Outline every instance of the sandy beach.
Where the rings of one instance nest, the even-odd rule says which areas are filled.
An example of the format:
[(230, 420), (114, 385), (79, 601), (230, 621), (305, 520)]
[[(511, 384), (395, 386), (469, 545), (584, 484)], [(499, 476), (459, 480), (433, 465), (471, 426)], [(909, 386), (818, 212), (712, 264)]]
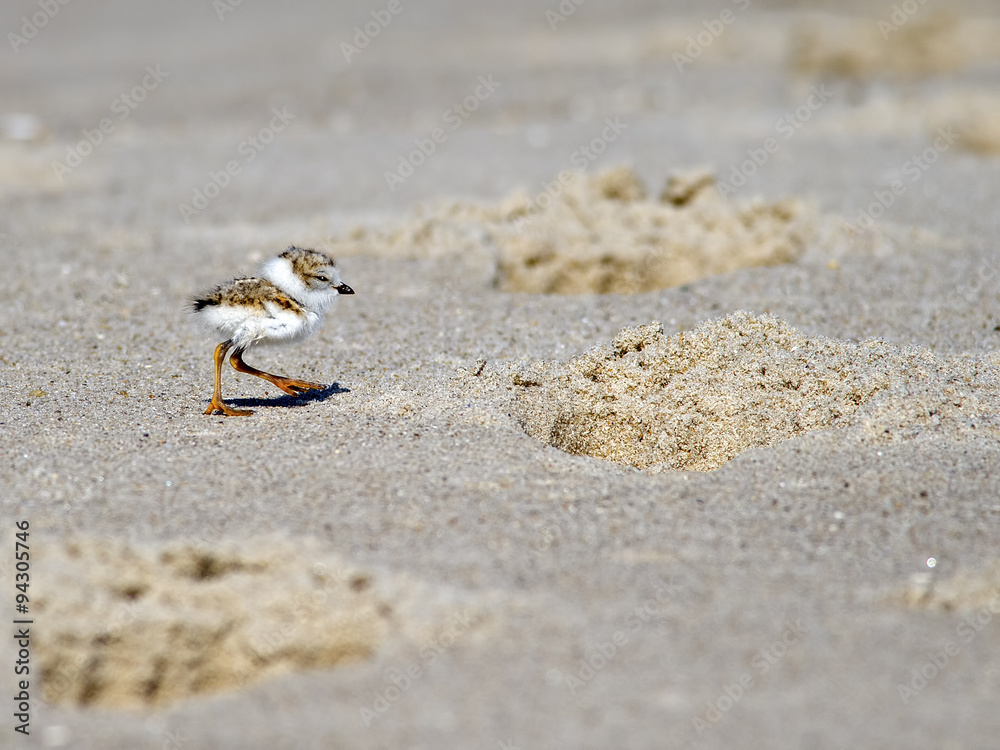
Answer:
[[(0, 645), (0, 748), (820, 748), (994, 749), (1000, 732), (1000, 24), (993, 3), (597, 2), (506, 3), (379, 0), (370, 4), (17, 0), (0, 12), (0, 474), (0, 607), (13, 634)], [(252, 417), (207, 416), (216, 343), (193, 324), (189, 300), (220, 282), (255, 269), (291, 244), (331, 253), (355, 295), (339, 297), (319, 334), (293, 346), (250, 350), (252, 365), (331, 386), (297, 399), (226, 368), (223, 395)]]

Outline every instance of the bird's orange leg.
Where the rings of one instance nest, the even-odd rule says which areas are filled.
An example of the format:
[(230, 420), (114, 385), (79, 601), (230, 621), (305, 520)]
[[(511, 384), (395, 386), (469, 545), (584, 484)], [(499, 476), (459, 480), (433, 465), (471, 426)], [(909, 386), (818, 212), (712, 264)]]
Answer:
[(224, 403), (221, 392), (221, 377), (222, 369), (226, 354), (232, 345), (231, 341), (226, 341), (219, 344), (216, 348), (214, 356), (215, 368), (215, 378), (213, 395), (210, 404), (204, 413), (209, 415), (219, 412), (227, 416), (243, 416), (252, 414), (252, 410), (242, 410), (231, 408)]
[(309, 390), (322, 390), (328, 387), (323, 384), (289, 378), (264, 372), (249, 365), (242, 359), (243, 349), (236, 349), (230, 359), (230, 363), (237, 371), (265, 379), (289, 395), (298, 396)]

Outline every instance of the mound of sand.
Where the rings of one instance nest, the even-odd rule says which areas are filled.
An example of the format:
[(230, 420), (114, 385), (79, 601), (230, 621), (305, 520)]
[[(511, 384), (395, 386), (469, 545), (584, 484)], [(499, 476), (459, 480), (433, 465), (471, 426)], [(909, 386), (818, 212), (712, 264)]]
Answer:
[(267, 539), (215, 549), (177, 543), (156, 549), (98, 540), (76, 540), (46, 551), (37, 563), (39, 597), (33, 609), (46, 624), (36, 643), (45, 701), (122, 708), (158, 706), (196, 694), (238, 688), (276, 675), (297, 670), (322, 668), (370, 657), (385, 639), (400, 629), (400, 609), (407, 610), (402, 585), (394, 587), (321, 552), (307, 557), (302, 547)]
[(866, 78), (881, 74), (916, 76), (955, 71), (966, 63), (975, 46), (968, 43), (975, 34), (975, 30), (960, 22), (951, 14), (942, 12), (926, 16), (903, 16), (895, 18), (859, 19), (825, 17), (801, 24), (792, 33), (790, 65), (796, 72), (856, 78)]
[(977, 18), (953, 8), (931, 10), (929, 5), (902, 10), (903, 3), (893, 3), (891, 7), (872, 7), (867, 14), (800, 10), (794, 14), (774, 13), (735, 13), (732, 21), (714, 41), (706, 31), (707, 22), (686, 23), (681, 18), (651, 25), (633, 45), (642, 59), (670, 59), (682, 71), (694, 66), (718, 65), (743, 60), (789, 66), (797, 73), (864, 80), (880, 76), (909, 78), (951, 72), (959, 68), (993, 62), (1000, 56), (999, 23), (990, 15)]
[(658, 199), (648, 201), (645, 188), (631, 168), (617, 168), (594, 176), (565, 172), (537, 197), (519, 192), (491, 207), (449, 202), (421, 210), (397, 225), (378, 230), (356, 229), (344, 239), (325, 244), (335, 255), (370, 254), (399, 257), (441, 257), (458, 254), (479, 258), (496, 268), (495, 285), (506, 291), (536, 293), (635, 293), (681, 285), (701, 278), (742, 268), (787, 263), (800, 258), (808, 243), (820, 253), (837, 254), (850, 239), (842, 233), (843, 222), (833, 217), (817, 217), (797, 200), (730, 202), (721, 196), (710, 173), (699, 171), (671, 176)]
[(1000, 155), (1000, 98), (991, 93), (975, 92), (963, 96), (955, 95), (947, 98), (942, 106), (935, 107), (931, 120), (931, 126), (951, 126), (956, 131), (958, 146), (984, 156)]
[(929, 146), (943, 134), (948, 136), (944, 146), (953, 135), (957, 147), (986, 156), (1000, 153), (1000, 96), (979, 86), (953, 86), (946, 92), (917, 98), (888, 91), (868, 98), (863, 104), (834, 112), (821, 123), (817, 123), (813, 132), (823, 131), (833, 138), (849, 133), (900, 139), (925, 139)]
[(724, 200), (715, 188), (712, 175), (701, 172), (671, 177), (658, 200), (645, 200), (645, 189), (631, 170), (620, 168), (591, 178), (568, 181), (559, 195), (542, 203), (539, 198), (512, 206), (513, 223), (494, 233), (498, 251), (497, 285), (505, 291), (570, 294), (587, 293), (635, 293), (681, 285), (704, 277), (748, 267), (782, 264), (796, 260), (803, 253), (809, 228), (804, 207), (793, 199), (768, 205), (759, 201), (736, 205)]
[[(999, 403), (996, 367), (941, 362), (927, 349), (897, 347), (874, 340), (859, 343), (806, 336), (774, 316), (738, 312), (668, 338), (658, 323), (624, 330), (609, 344), (603, 344), (564, 364), (537, 363), (514, 374), (520, 418), (529, 435), (570, 453), (587, 455), (640, 468), (652, 467), (709, 471), (751, 448), (762, 447), (814, 430), (856, 426), (858, 440), (876, 443), (913, 438), (925, 431), (981, 427), (979, 434), (1000, 436)], [(875, 409), (876, 397), (884, 391), (888, 397)]]
[(990, 617), (1000, 614), (1000, 561), (994, 560), (981, 569), (969, 571), (962, 571), (948, 579), (936, 581), (933, 572), (923, 572), (912, 577), (909, 588), (905, 592), (903, 596), (904, 601), (911, 606), (951, 612), (967, 612), (974, 611), (985, 612)]
[(6, 142), (0, 139), (0, 197), (25, 193), (58, 193), (64, 189), (64, 185), (57, 177), (51, 166), (52, 149), (37, 150), (21, 143)]

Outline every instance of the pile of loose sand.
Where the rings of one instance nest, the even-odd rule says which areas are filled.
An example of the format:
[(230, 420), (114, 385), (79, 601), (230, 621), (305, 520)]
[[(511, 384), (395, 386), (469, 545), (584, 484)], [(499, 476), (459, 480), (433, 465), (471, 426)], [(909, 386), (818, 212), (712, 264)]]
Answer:
[[(939, 154), (955, 146), (985, 156), (1000, 154), (1000, 98), (993, 92), (978, 86), (956, 87), (938, 95), (916, 98), (883, 92), (872, 96), (859, 106), (839, 110), (815, 125), (814, 134), (822, 131), (829, 135), (851, 133), (899, 139), (925, 139), (929, 147), (935, 143)], [(929, 156), (924, 159), (929, 162), (935, 156)]]
[(978, 91), (955, 95), (946, 98), (932, 109), (931, 127), (952, 127), (956, 133), (958, 145), (965, 149), (983, 156), (991, 156), (1000, 154), (1000, 98), (991, 92)]
[(912, 577), (910, 585), (903, 595), (904, 602), (911, 606), (953, 612), (987, 611), (990, 617), (1000, 615), (1000, 562), (993, 560), (978, 570), (964, 570), (945, 580), (935, 580), (934, 570), (918, 574)]
[(337, 255), (368, 254), (399, 257), (440, 257), (457, 254), (477, 257), (496, 267), (495, 284), (505, 291), (537, 293), (634, 293), (681, 285), (701, 278), (743, 268), (788, 263), (800, 258), (808, 244), (820, 254), (836, 255), (853, 241), (843, 232), (844, 222), (837, 217), (820, 217), (796, 200), (731, 202), (721, 196), (710, 173), (699, 171), (671, 176), (657, 200), (646, 199), (646, 189), (631, 169), (620, 167), (594, 176), (565, 172), (538, 196), (517, 193), (490, 207), (451, 202), (421, 209), (395, 226), (376, 230), (357, 228), (345, 238), (324, 245)]
[(856, 78), (866, 78), (882, 74), (917, 76), (954, 71), (966, 64), (972, 56), (983, 56), (986, 52), (971, 22), (960, 22), (950, 13), (940, 12), (929, 15), (901, 15), (870, 19), (839, 18), (824, 16), (799, 25), (792, 33), (790, 63), (795, 72)]
[[(383, 642), (407, 625), (411, 598), (422, 596), (412, 583), (384, 581), (317, 550), (263, 538), (242, 544), (208, 548), (181, 543), (159, 548), (143, 548), (108, 541), (89, 539), (67, 542), (63, 547), (47, 549), (37, 564), (40, 595), (34, 609), (46, 625), (37, 642), (45, 701), (126, 708), (162, 705), (195, 694), (234, 689), (277, 675), (297, 670), (322, 668), (370, 657)], [(423, 626), (413, 619), (414, 632)]]
[(0, 141), (0, 197), (19, 194), (25, 191), (36, 193), (59, 193), (65, 185), (59, 181), (50, 164), (43, 156), (54, 153), (49, 149), (43, 154), (35, 153), (23, 144)]
[(570, 180), (554, 199), (547, 195), (512, 206), (511, 222), (493, 232), (498, 249), (497, 286), (506, 291), (538, 293), (634, 293), (681, 285), (703, 277), (747, 267), (783, 264), (797, 259), (804, 250), (809, 228), (806, 209), (797, 201), (730, 203), (721, 197), (710, 174), (699, 172), (671, 177), (658, 200), (646, 200), (646, 190), (632, 171), (621, 167), (589, 179)]
[(870, 15), (812, 12), (760, 14), (739, 12), (735, 7), (727, 11), (728, 22), (708, 18), (699, 23), (672, 21), (651, 26), (634, 46), (643, 59), (670, 58), (682, 71), (695, 66), (717, 65), (738, 60), (786, 64), (799, 74), (869, 79), (880, 76), (909, 77), (932, 75), (996, 60), (1000, 55), (997, 20), (992, 17), (959, 17), (953, 9), (934, 9), (917, 4), (895, 3), (890, 8), (872, 8)]
[[(869, 442), (891, 442), (942, 429), (978, 429), (982, 437), (1000, 437), (997, 367), (969, 362), (943, 362), (927, 349), (897, 347), (875, 340), (858, 343), (806, 336), (776, 317), (739, 312), (667, 338), (658, 323), (623, 330), (610, 344), (603, 344), (564, 364), (537, 363), (514, 374), (520, 418), (529, 435), (572, 454), (583, 454), (632, 466), (709, 471), (747, 450), (771, 445), (806, 432), (857, 425), (857, 439)], [(876, 405), (876, 397), (884, 391), (887, 397)]]

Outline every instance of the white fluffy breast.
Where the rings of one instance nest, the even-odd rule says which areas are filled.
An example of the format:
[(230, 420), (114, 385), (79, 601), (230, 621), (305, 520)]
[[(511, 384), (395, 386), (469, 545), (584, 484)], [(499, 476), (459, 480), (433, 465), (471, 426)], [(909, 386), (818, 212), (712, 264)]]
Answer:
[(271, 317), (263, 318), (258, 337), (254, 343), (287, 343), (297, 341), (309, 336), (319, 328), (323, 319), (322, 314), (306, 308), (301, 315), (271, 303), (265, 303)]
[(197, 318), (203, 328), (213, 334), (217, 333), (234, 344), (238, 348), (247, 348), (251, 346), (288, 343), (300, 340), (310, 335), (318, 329), (322, 322), (322, 315), (306, 308), (301, 315), (272, 303), (265, 303), (263, 310), (223, 304), (205, 307), (197, 313)]

